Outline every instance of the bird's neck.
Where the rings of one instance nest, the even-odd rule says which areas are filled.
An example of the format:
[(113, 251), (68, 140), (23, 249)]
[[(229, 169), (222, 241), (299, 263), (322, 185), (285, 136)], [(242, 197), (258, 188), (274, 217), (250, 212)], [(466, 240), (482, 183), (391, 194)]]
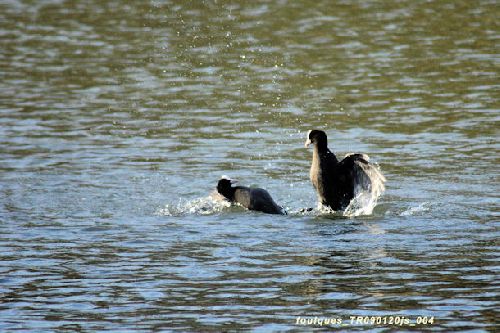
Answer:
[(315, 145), (314, 147), (313, 154), (318, 160), (321, 158), (326, 158), (334, 162), (334, 163), (338, 163), (338, 161), (334, 153), (329, 150), (326, 144), (324, 145)]

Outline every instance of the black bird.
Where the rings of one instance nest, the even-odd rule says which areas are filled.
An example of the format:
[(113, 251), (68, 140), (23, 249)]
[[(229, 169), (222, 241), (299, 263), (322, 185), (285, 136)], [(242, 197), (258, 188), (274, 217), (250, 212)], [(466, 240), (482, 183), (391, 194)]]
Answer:
[(239, 186), (233, 187), (234, 181), (224, 176), (218, 181), (217, 189), (218, 193), (225, 197), (225, 198), (231, 202), (235, 202), (250, 210), (259, 211), (270, 214), (286, 214), (284, 209), (276, 204), (270, 195), (266, 190), (259, 188), (251, 188), (243, 186)]
[(317, 193), (319, 203), (329, 207), (335, 211), (345, 210), (356, 195), (363, 191), (370, 192), (376, 199), (384, 190), (385, 177), (380, 172), (376, 166), (368, 162), (368, 156), (363, 154), (349, 154), (343, 160), (339, 161), (335, 155), (329, 149), (327, 143), (327, 136), (325, 132), (320, 130), (310, 130), (308, 134), (305, 146), (314, 145), (313, 156), (310, 172), (310, 179)]

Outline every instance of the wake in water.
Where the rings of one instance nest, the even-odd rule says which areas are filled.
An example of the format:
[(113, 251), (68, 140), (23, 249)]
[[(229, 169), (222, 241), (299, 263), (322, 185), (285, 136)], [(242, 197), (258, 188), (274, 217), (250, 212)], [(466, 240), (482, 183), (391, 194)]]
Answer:
[(399, 214), (401, 216), (411, 216), (421, 214), (430, 210), (430, 203), (428, 202), (423, 202), (417, 206), (411, 207), (407, 209)]
[(168, 216), (180, 216), (189, 214), (200, 215), (210, 215), (218, 213), (230, 207), (231, 207), (231, 203), (223, 198), (223, 197), (215, 191), (208, 195), (208, 196), (188, 201), (184, 201), (180, 200), (177, 204), (172, 205), (168, 204), (164, 207), (160, 209), (156, 212), (157, 215)]

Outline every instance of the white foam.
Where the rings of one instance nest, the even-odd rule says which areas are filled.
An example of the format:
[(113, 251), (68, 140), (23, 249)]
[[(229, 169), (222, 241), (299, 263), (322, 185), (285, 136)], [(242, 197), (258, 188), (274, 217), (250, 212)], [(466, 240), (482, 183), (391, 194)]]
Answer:
[(156, 211), (156, 215), (167, 216), (180, 216), (188, 214), (201, 215), (210, 215), (218, 213), (231, 206), (231, 203), (218, 193), (215, 191), (208, 195), (208, 196), (188, 201), (181, 200), (176, 204), (168, 204), (164, 207)]
[(427, 202), (424, 202), (415, 207), (412, 207), (400, 213), (400, 216), (410, 216), (423, 212), (429, 211), (430, 209), (429, 205), (431, 204)]

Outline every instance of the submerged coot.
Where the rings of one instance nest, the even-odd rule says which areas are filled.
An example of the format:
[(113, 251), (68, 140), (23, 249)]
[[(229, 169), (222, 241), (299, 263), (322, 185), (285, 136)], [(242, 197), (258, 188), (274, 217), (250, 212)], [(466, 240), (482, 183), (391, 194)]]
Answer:
[(265, 213), (274, 214), (286, 214), (283, 208), (282, 208), (276, 204), (270, 195), (266, 190), (259, 188), (252, 188), (241, 186), (234, 187), (231, 185), (235, 182), (224, 176), (219, 181), (217, 187), (217, 191), (227, 199), (232, 202), (236, 202), (250, 210), (260, 211)]
[(337, 157), (328, 149), (326, 133), (320, 130), (312, 130), (308, 132), (308, 136), (305, 146), (314, 145), (313, 157), (310, 172), (310, 178), (317, 193), (319, 202), (323, 205), (327, 206), (336, 211), (345, 209), (358, 192), (364, 191), (370, 192), (376, 196), (383, 192), (385, 179), (375, 166), (368, 162), (368, 156), (361, 154), (351, 154), (346, 156), (342, 161), (338, 161)]

